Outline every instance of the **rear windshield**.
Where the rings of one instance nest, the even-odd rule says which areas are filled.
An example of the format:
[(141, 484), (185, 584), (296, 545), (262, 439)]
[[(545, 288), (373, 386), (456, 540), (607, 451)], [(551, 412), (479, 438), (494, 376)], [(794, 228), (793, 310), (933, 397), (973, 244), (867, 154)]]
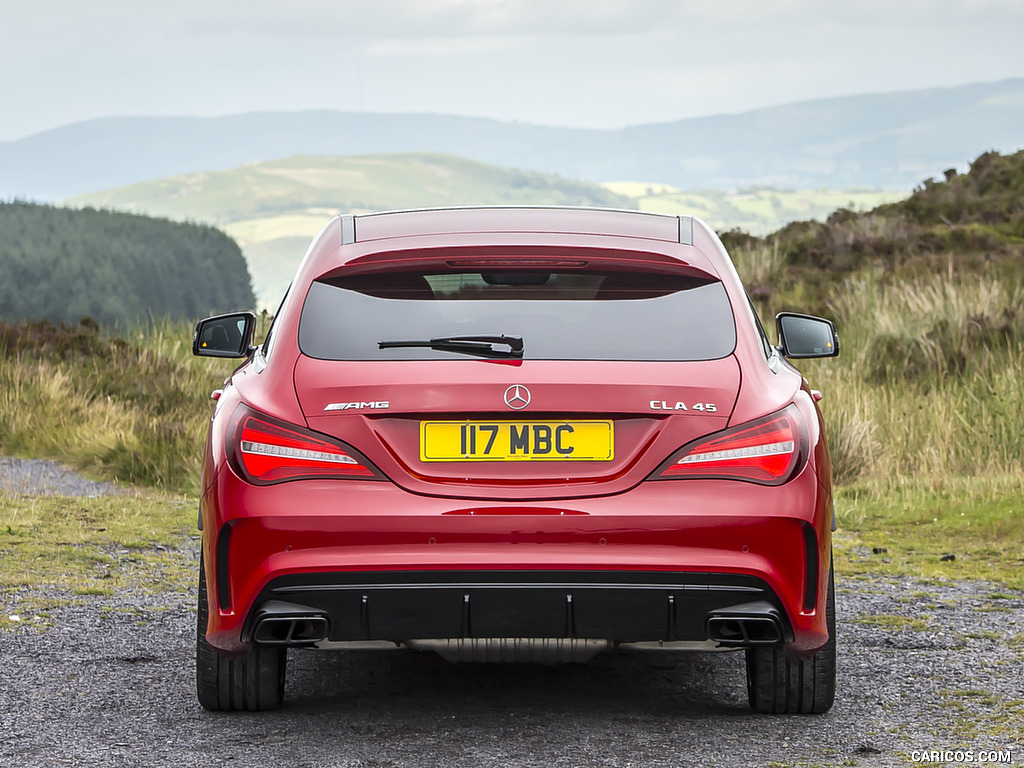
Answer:
[(502, 335), (523, 337), (523, 359), (708, 361), (726, 356), (734, 350), (736, 333), (731, 307), (721, 282), (709, 278), (647, 273), (611, 272), (562, 273), (533, 271), (467, 272), (439, 274), (389, 273), (330, 278), (313, 283), (304, 304), (299, 329), (300, 350), (309, 357), (333, 360), (413, 360), (468, 359), (462, 353), (419, 347), (378, 349), (380, 341), (423, 340), (456, 336)]

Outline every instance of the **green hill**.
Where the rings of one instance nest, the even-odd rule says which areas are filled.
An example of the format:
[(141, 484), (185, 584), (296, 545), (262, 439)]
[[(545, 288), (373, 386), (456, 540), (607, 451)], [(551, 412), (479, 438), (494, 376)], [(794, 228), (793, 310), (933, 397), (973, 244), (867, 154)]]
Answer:
[(247, 259), (260, 305), (274, 308), (311, 239), (329, 217), (339, 213), (453, 205), (502, 204), (590, 205), (699, 215), (718, 229), (739, 229), (756, 234), (772, 231), (795, 219), (823, 218), (840, 206), (862, 209), (906, 196), (874, 190), (805, 190), (753, 189), (730, 192), (714, 191), (684, 192), (662, 183), (614, 182), (598, 185), (553, 176), (502, 168), (444, 154), (416, 153), (346, 157), (298, 156), (216, 172), (189, 174), (71, 198), (68, 204), (115, 208), (175, 218), (203, 221), (221, 227), (239, 243)]
[(942, 182), (927, 180), (907, 198), (862, 212), (840, 208), (824, 221), (797, 221), (764, 238), (754, 238), (742, 233), (726, 233), (723, 238), (733, 251), (749, 253), (768, 250), (775, 253), (774, 266), (754, 281), (754, 296), (798, 294), (813, 300), (818, 310), (826, 311), (829, 295), (853, 276), (888, 283), (937, 274), (980, 277), (1001, 281), (1021, 281), (1024, 256), (1024, 150), (1007, 156), (990, 151), (976, 158), (965, 175), (948, 169)]
[(751, 187), (728, 191), (711, 189), (681, 190), (665, 184), (647, 184), (640, 182), (606, 182), (601, 186), (634, 199), (640, 210), (662, 213), (694, 215), (700, 217), (718, 231), (737, 229), (755, 235), (763, 235), (777, 230), (794, 220), (824, 220), (837, 209), (868, 210), (885, 203), (897, 201), (906, 198), (908, 193), (869, 189), (782, 189), (774, 187)]
[(23, 203), (0, 203), (0, 305), (0, 320), (6, 322), (47, 319), (54, 322), (74, 322), (87, 315), (102, 324), (128, 326), (140, 320), (155, 317), (192, 320), (207, 313), (252, 307), (253, 298), (247, 266), (237, 245), (223, 233), (208, 226), (177, 223), (135, 215), (89, 209), (75, 210)]
[(837, 475), (843, 482), (860, 476), (933, 478), (939, 491), (948, 478), (981, 476), (1020, 478), (1024, 426), (1019, 411), (1024, 398), (1024, 151), (1012, 155), (982, 154), (964, 175), (949, 170), (944, 181), (926, 181), (908, 199), (861, 213), (840, 209), (823, 222), (796, 222), (762, 239), (733, 231), (723, 237), (763, 318), (785, 309), (824, 314), (837, 322), (843, 351), (835, 365), (808, 363), (801, 367), (828, 398), (823, 402)]
[(596, 185), (551, 175), (508, 169), (442, 154), (415, 153), (350, 157), (298, 156), (216, 172), (189, 174), (71, 198), (66, 203), (127, 210), (177, 219), (203, 221), (220, 227), (237, 240), (248, 258), (258, 299), (264, 306), (275, 306), (310, 241), (329, 217), (340, 213), (439, 206), (490, 204), (544, 204), (636, 208), (634, 201)]

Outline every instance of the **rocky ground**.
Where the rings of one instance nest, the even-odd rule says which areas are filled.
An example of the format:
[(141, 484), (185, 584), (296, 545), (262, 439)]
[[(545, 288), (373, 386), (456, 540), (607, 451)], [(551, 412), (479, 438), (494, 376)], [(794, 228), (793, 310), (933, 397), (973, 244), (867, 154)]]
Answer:
[(86, 480), (78, 474), (52, 461), (16, 459), (0, 457), (0, 491), (18, 494), (83, 496), (90, 497), (119, 492), (113, 485)]
[[(839, 692), (834, 710), (823, 716), (757, 716), (747, 709), (742, 654), (607, 654), (587, 664), (555, 667), (450, 664), (427, 652), (357, 653), (290, 652), (285, 707), (265, 714), (214, 714), (203, 711), (195, 701), (193, 671), (195, 619), (193, 594), (145, 590), (111, 596), (47, 595), (68, 601), (41, 620), (26, 615), (0, 631), (0, 766), (261, 766), (375, 768), (398, 766), (832, 766), (911, 766), (915, 752), (970, 750), (975, 760), (988, 751), (1010, 752), (1011, 764), (1024, 764), (1024, 593), (998, 590), (991, 584), (839, 578)], [(197, 564), (197, 541), (187, 538), (176, 551), (189, 568)], [(13, 610), (34, 605), (32, 589), (16, 595)], [(38, 471), (52, 491), (54, 476)], [(937, 759), (925, 764), (961, 764)]]

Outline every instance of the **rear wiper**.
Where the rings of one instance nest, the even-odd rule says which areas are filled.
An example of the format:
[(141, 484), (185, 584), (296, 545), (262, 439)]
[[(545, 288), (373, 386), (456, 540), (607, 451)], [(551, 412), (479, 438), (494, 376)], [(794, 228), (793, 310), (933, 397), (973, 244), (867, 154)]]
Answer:
[[(384, 349), (406, 347), (422, 347), (489, 358), (522, 358), (524, 346), (522, 336), (494, 335), (473, 335), (467, 336), (436, 337), (428, 340), (400, 340), (378, 341), (378, 349)], [(501, 349), (502, 345), (508, 349)]]

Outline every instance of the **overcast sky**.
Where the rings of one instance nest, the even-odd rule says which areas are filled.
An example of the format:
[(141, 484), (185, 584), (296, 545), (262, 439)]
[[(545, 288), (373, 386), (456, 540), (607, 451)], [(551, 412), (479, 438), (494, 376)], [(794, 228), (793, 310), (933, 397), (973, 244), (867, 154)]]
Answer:
[(279, 0), (0, 0), (0, 142), (73, 122), (111, 115), (222, 115), (242, 112), (317, 109), (460, 114), (551, 125), (608, 128), (728, 112), (814, 98), (961, 84), (1024, 76), (1024, 0)]

